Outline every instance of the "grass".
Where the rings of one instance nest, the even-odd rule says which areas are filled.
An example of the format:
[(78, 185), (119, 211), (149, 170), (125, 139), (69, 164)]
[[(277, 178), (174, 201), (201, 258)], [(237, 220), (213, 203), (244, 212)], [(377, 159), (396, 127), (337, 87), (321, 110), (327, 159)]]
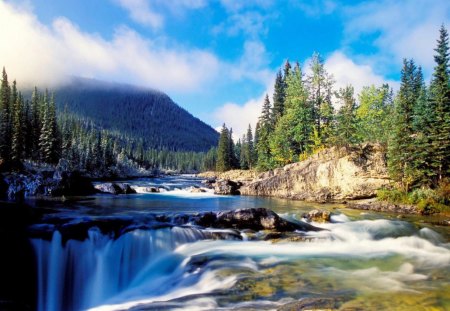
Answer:
[(415, 205), (418, 207), (422, 214), (445, 213), (450, 213), (450, 181), (441, 181), (436, 189), (424, 188), (417, 188), (407, 193), (397, 189), (381, 189), (377, 191), (377, 198), (381, 201), (385, 201), (396, 204), (404, 204)]

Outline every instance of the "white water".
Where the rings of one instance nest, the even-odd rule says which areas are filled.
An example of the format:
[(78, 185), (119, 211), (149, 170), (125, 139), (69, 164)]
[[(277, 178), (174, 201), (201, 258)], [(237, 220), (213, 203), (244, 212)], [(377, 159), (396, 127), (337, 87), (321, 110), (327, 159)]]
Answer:
[[(116, 240), (101, 234), (96, 230), (90, 230), (88, 239), (82, 242), (70, 240), (63, 247), (60, 234), (56, 231), (51, 242), (35, 239), (33, 243), (37, 253), (39, 273), (39, 301), (38, 310), (80, 310), (92, 308), (92, 310), (124, 310), (140, 304), (169, 301), (176, 298), (209, 293), (219, 290), (225, 291), (233, 287), (243, 270), (254, 273), (284, 262), (297, 262), (314, 258), (338, 258), (353, 261), (401, 256), (403, 262), (390, 269), (377, 266), (366, 268), (344, 268), (330, 265), (321, 267), (316, 273), (332, 277), (342, 283), (342, 287), (350, 287), (360, 292), (375, 291), (414, 291), (412, 284), (428, 280), (431, 269), (449, 270), (450, 264), (450, 250), (439, 235), (430, 229), (417, 230), (406, 222), (383, 220), (366, 220), (350, 222), (345, 216), (338, 215), (333, 218), (334, 223), (320, 225), (330, 231), (310, 232), (311, 242), (283, 242), (210, 240), (209, 232), (188, 228), (169, 228), (145, 231), (138, 230), (125, 234)], [(173, 308), (203, 310), (219, 308), (218, 303), (213, 297), (195, 297), (182, 303), (172, 302)], [(236, 273), (220, 273), (230, 269)], [(276, 305), (276, 301), (263, 302)]]

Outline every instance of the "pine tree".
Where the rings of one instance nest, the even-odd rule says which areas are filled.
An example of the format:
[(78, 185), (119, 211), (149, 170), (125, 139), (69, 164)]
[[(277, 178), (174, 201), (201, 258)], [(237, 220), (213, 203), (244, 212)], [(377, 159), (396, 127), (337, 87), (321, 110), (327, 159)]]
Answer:
[(331, 100), (332, 94), (332, 89), (334, 82), (332, 76), (325, 71), (323, 59), (318, 53), (314, 53), (310, 65), (311, 73), (307, 78), (309, 99), (311, 103), (313, 118), (315, 123), (314, 130), (320, 141), (325, 142), (329, 134), (329, 130), (322, 134), (324, 124), (328, 126), (330, 121), (332, 108)]
[[(274, 87), (273, 102), (273, 104), (272, 123), (275, 124), (284, 113), (285, 103), (285, 82), (282, 75), (282, 74), (280, 70), (277, 74)], [(264, 101), (268, 101), (268, 97), (267, 99)]]
[(221, 172), (229, 170), (231, 167), (229, 153), (229, 132), (224, 123), (220, 134), (219, 142), (217, 150), (217, 155), (216, 170)]
[(395, 106), (393, 136), (390, 142), (388, 150), (388, 167), (391, 177), (398, 182), (404, 191), (408, 192), (411, 186), (417, 181), (418, 173), (414, 164), (414, 151), (415, 145), (413, 129), (413, 114), (418, 96), (415, 84), (416, 68), (414, 60), (403, 60), (403, 67), (401, 75), (401, 84), (397, 99)]
[(252, 132), (251, 125), (249, 124), (246, 137), (247, 152), (248, 164), (249, 169), (251, 169), (255, 166), (256, 162), (256, 155), (254, 145), (253, 136)]
[(356, 113), (355, 115), (356, 103), (354, 97), (354, 89), (351, 85), (340, 89), (336, 97), (341, 100), (341, 107), (339, 110), (336, 118), (337, 120), (335, 139), (335, 144), (342, 146), (350, 145), (356, 143)]
[(37, 88), (35, 87), (32, 94), (31, 99), (31, 116), (32, 138), (32, 151), (33, 149), (32, 158), (34, 160), (39, 160), (39, 141), (41, 133), (42, 125), (42, 111), (40, 103), (40, 97)]
[(59, 145), (57, 128), (56, 117), (56, 109), (53, 95), (50, 103), (48, 97), (48, 93), (47, 91), (43, 99), (43, 110), (42, 127), (40, 133), (39, 142), (39, 146), (40, 156), (41, 160), (47, 163), (56, 163), (58, 159), (59, 151), (58, 145)]
[(266, 170), (272, 168), (272, 158), (270, 150), (270, 137), (273, 131), (273, 124), (271, 114), (271, 104), (267, 93), (263, 105), (261, 114), (258, 121), (255, 133), (255, 137), (257, 137), (257, 140), (255, 144), (256, 148), (257, 158), (257, 165), (260, 170)]
[(229, 135), (228, 140), (228, 151), (227, 151), (229, 159), (230, 167), (230, 169), (234, 169), (239, 168), (239, 162), (236, 156), (235, 150), (235, 146), (233, 138), (233, 131), (231, 127), (228, 134)]
[(435, 184), (441, 180), (446, 176), (450, 176), (450, 89), (449, 66), (449, 37), (447, 31), (444, 26), (441, 26), (439, 39), (437, 41), (436, 54), (434, 58), (436, 65), (434, 69), (432, 80), (430, 86), (430, 91), (429, 102), (432, 113), (432, 118), (430, 126), (431, 150), (430, 154), (431, 156), (430, 163), (433, 171), (433, 175)]
[(24, 146), (25, 146), (24, 141), (24, 119), (23, 98), (20, 94), (16, 94), (15, 97), (16, 101), (14, 107), (14, 112), (12, 124), (13, 125), (12, 132), (12, 142), (11, 157), (13, 162), (17, 162), (21, 161), (24, 157), (24, 151), (25, 153)]
[(298, 160), (300, 154), (308, 152), (311, 145), (312, 123), (312, 110), (307, 100), (307, 92), (303, 82), (303, 76), (298, 62), (293, 71), (289, 76), (287, 81), (286, 98), (286, 109), (285, 113), (280, 119), (277, 124), (274, 132), (270, 139), (270, 147), (273, 160), (279, 165), (284, 165)]
[(249, 167), (248, 149), (247, 138), (245, 134), (243, 134), (242, 139), (241, 148), (240, 165), (241, 169), (248, 169)]
[(11, 118), (10, 114), (11, 110), (11, 106), (10, 102), (11, 98), (10, 94), (11, 92), (6, 71), (4, 67), (3, 69), (2, 80), (0, 90), (0, 158), (6, 161), (10, 160), (11, 140), (11, 126), (10, 122)]

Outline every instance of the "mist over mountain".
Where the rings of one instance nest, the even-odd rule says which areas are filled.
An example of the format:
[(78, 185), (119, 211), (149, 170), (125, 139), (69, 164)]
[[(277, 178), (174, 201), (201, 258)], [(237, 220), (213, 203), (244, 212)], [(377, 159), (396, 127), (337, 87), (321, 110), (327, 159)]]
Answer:
[(69, 83), (54, 89), (56, 103), (59, 111), (66, 111), (70, 113), (92, 121), (96, 127), (119, 133), (133, 139), (142, 140), (145, 148), (158, 149), (164, 149), (176, 151), (206, 151), (217, 144), (219, 135), (215, 130), (173, 102), (168, 95), (160, 91), (129, 85), (75, 77)]

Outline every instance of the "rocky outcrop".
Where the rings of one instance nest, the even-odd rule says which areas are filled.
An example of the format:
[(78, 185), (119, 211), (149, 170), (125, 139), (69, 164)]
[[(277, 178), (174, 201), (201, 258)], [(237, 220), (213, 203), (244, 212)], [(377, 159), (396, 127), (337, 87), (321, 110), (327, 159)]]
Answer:
[(219, 180), (215, 182), (214, 187), (214, 194), (223, 195), (239, 195), (240, 191), (239, 190), (242, 184), (241, 182), (237, 182), (230, 180)]
[(304, 161), (288, 165), (283, 168), (261, 174), (255, 181), (244, 185), (240, 188), (240, 193), (244, 195), (252, 195), (271, 196), (309, 201), (322, 202), (342, 201), (374, 197), (377, 189), (388, 184), (389, 180), (386, 166), (385, 153), (382, 147), (376, 144), (367, 144), (360, 147), (347, 147), (339, 148), (335, 147), (324, 150)]
[(43, 196), (43, 197), (48, 196), (56, 197), (61, 196), (67, 196), (90, 195), (96, 192), (90, 181), (84, 177), (77, 171), (71, 172), (64, 172), (42, 171), (41, 172), (31, 173), (30, 172), (14, 173), (5, 174), (3, 178), (3, 186), (6, 190), (3, 196), (7, 197), (10, 200), (16, 200), (28, 197)]
[(95, 185), (95, 188), (99, 191), (103, 193), (108, 193), (117, 195), (120, 194), (134, 194), (137, 192), (132, 188), (131, 188), (129, 184), (125, 183), (102, 183), (104, 184), (99, 184)]
[(404, 204), (396, 204), (384, 201), (379, 201), (375, 199), (369, 199), (367, 200), (360, 200), (353, 202), (348, 202), (347, 207), (354, 209), (373, 211), (380, 212), (389, 212), (403, 214), (424, 214), (417, 206)]

